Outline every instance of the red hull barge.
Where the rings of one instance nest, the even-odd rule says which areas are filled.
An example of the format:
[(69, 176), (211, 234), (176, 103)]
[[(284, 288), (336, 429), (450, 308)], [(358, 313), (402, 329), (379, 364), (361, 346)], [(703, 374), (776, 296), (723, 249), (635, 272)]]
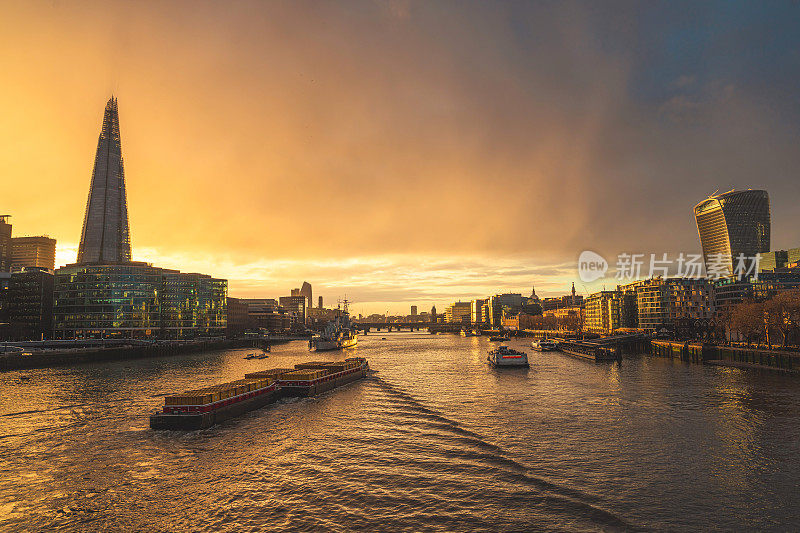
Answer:
[(351, 358), (341, 362), (316, 362), (296, 365), (296, 369), (275, 369), (247, 374), (244, 380), (165, 397), (164, 409), (149, 416), (151, 429), (168, 430), (194, 430), (203, 429), (274, 402), (283, 397), (308, 397), (328, 391), (364, 377), (369, 367), (365, 358)]

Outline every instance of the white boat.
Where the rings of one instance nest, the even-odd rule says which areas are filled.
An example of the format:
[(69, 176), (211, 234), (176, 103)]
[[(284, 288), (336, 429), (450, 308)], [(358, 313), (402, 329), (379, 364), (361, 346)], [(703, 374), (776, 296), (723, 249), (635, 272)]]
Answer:
[(495, 349), (489, 351), (488, 361), (495, 367), (528, 367), (529, 365), (527, 353), (511, 349), (507, 345), (502, 345)]
[(533, 341), (531, 344), (532, 348), (538, 351), (553, 351), (558, 349), (558, 344), (554, 341), (546, 339), (541, 339), (543, 340)]

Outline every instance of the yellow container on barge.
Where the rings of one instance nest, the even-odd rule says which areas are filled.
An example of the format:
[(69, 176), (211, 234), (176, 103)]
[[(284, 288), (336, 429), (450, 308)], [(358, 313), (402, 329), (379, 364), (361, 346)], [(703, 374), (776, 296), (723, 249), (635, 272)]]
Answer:
[(312, 396), (364, 377), (369, 367), (365, 358), (352, 358), (339, 362), (313, 362), (297, 364), (295, 369), (272, 369), (246, 374), (244, 379), (166, 396), (163, 409), (151, 415), (150, 424), (153, 429), (189, 430), (202, 429), (270, 403), (284, 396)]

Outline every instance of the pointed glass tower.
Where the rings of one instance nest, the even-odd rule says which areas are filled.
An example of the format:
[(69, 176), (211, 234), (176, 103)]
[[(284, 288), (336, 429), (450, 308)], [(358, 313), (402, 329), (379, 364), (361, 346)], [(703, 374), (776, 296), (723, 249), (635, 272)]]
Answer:
[(113, 96), (106, 104), (102, 127), (98, 142), (91, 183), (77, 260), (78, 264), (95, 263), (123, 263), (131, 261), (131, 249), (122, 153), (121, 146), (117, 101)]

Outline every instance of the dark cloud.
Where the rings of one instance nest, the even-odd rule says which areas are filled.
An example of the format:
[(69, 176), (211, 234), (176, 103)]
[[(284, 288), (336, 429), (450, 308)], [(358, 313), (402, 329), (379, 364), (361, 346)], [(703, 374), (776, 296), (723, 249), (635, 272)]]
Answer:
[[(78, 238), (101, 109), (111, 89), (119, 95), (134, 246), (164, 254), (213, 254), (213, 264), (246, 265), (285, 258), (290, 261), (407, 255), (403, 268), (440, 272), (451, 268), (462, 276), (465, 289), (482, 280), (511, 288), (567, 275), (572, 263), (584, 248), (612, 256), (622, 252), (696, 251), (699, 247), (690, 208), (716, 189), (767, 188), (773, 201), (773, 244), (783, 247), (800, 245), (796, 190), (800, 63), (799, 7), (788, 3), (673, 2), (615, 3), (418, 2), (409, 0), (377, 2), (26, 4), (10, 5), (0, 23), (0, 49), (6, 50), (8, 83), (0, 92), (7, 113), (0, 137), (7, 147), (0, 166), (18, 184), (8, 190), (8, 210), (28, 210), (40, 229), (70, 243)], [(456, 256), (472, 264), (420, 265), (412, 258)], [(34, 174), (53, 197), (34, 200), (27, 181)], [(490, 268), (493, 258), (530, 257), (505, 271)], [(330, 269), (344, 288), (355, 267), (346, 265)], [(372, 266), (372, 275), (385, 279), (396, 271), (394, 264)]]

